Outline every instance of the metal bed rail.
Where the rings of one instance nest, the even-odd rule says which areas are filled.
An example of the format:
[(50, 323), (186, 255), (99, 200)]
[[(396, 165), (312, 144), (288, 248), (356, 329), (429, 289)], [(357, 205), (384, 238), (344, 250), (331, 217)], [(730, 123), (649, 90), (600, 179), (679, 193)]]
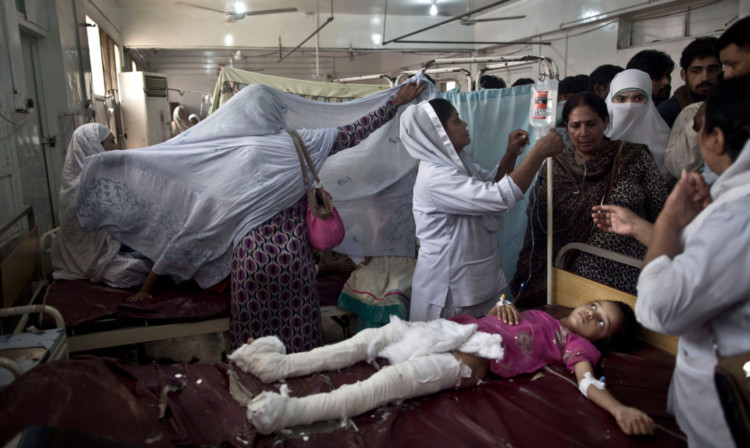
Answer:
[(473, 89), (474, 84), (474, 80), (469, 70), (465, 68), (459, 67), (454, 67), (452, 68), (434, 68), (428, 69), (410, 70), (406, 70), (401, 73), (396, 79), (396, 84), (399, 84), (403, 82), (409, 77), (415, 75), (421, 71), (426, 74), (430, 75), (431, 74), (456, 73), (462, 73), (467, 77), (468, 81), (468, 85)]
[[(465, 73), (469, 79), (470, 90), (479, 90), (480, 86), (479, 81), (482, 75), (490, 71), (538, 63), (541, 68), (539, 75), (539, 79), (543, 80), (547, 78), (558, 79), (559, 73), (556, 65), (551, 58), (544, 56), (525, 55), (512, 57), (502, 56), (493, 56), (473, 57), (433, 59), (423, 64), (420, 70), (408, 70), (402, 72), (396, 79), (396, 84), (403, 82), (407, 77), (415, 74), (421, 70), (422, 71), (427, 74), (436, 74), (458, 72)], [(473, 76), (469, 69), (463, 67), (459, 68), (433, 68), (433, 66), (456, 65), (461, 65), (465, 66), (471, 64), (490, 64), (480, 68)]]
[(386, 79), (391, 87), (395, 86), (394, 78), (386, 74), (375, 74), (373, 75), (367, 75), (351, 77), (334, 79), (333, 82), (345, 83), (350, 82), (354, 82), (366, 80), (379, 79)]

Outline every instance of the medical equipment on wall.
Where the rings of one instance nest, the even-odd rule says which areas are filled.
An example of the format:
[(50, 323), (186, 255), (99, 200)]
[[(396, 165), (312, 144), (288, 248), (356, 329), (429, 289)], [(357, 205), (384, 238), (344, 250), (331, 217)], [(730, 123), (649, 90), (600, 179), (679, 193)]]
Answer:
[(124, 132), (128, 137), (124, 142), (123, 149), (139, 148), (154, 145), (165, 141), (171, 138), (171, 123), (172, 119), (168, 97), (167, 77), (161, 74), (141, 72), (124, 72), (119, 74), (120, 96), (121, 106), (123, 114)]

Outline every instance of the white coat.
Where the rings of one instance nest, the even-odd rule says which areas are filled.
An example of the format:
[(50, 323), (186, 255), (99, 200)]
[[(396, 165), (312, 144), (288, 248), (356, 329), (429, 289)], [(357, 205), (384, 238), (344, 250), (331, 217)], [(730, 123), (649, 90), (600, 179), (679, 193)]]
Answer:
[(641, 273), (638, 284), (638, 298), (635, 309), (637, 320), (651, 330), (680, 336), (676, 365), (670, 388), (668, 406), (675, 413), (678, 424), (687, 435), (689, 447), (720, 447), (735, 446), (725, 419), (714, 383), (713, 374), (716, 361), (713, 346), (714, 339), (722, 356), (733, 356), (750, 350), (750, 280), (747, 275), (750, 270), (750, 174), (750, 142), (748, 142), (737, 159), (717, 180), (710, 190), (714, 202), (705, 209), (683, 230), (680, 241), (683, 252), (672, 259), (663, 255), (650, 262)]
[[(412, 284), (412, 303), (426, 302), (443, 307), (450, 296), (456, 308), (495, 302), (507, 284), (501, 269), (497, 235), (502, 223), (501, 213), (512, 208), (524, 196), (519, 187), (507, 176), (496, 183), (494, 179), (495, 174), (484, 171), (465, 156), (458, 156), (430, 103), (424, 102), (407, 110), (401, 118), (401, 139), (409, 153), (420, 161), (413, 197), (413, 210), (420, 249)], [(434, 317), (410, 314), (410, 320), (427, 320)]]

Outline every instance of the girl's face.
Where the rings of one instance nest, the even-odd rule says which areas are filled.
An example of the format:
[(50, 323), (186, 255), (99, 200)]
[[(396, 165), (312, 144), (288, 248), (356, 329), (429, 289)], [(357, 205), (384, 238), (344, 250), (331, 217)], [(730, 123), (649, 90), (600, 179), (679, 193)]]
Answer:
[(610, 338), (614, 334), (623, 326), (623, 316), (617, 305), (609, 301), (595, 301), (575, 308), (562, 322), (571, 331), (592, 341)]
[(607, 122), (600, 117), (592, 108), (586, 105), (582, 105), (577, 107), (570, 112), (568, 118), (567, 130), (577, 153), (585, 158), (589, 157), (601, 149), (603, 144)]
[(451, 114), (446, 123), (445, 130), (457, 153), (460, 153), (465, 146), (469, 145), (471, 141), (467, 127), (467, 123), (460, 119), (457, 110), (453, 107)]
[(120, 149), (118, 144), (116, 142), (114, 135), (110, 134), (101, 142), (101, 144), (105, 151), (108, 151)]

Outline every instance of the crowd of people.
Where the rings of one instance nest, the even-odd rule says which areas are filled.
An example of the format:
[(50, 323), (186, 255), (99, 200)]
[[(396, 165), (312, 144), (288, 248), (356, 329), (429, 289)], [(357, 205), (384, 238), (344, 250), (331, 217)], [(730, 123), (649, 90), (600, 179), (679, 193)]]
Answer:
[[(341, 415), (341, 408), (357, 413), (394, 399), (476, 384), (490, 372), (505, 377), (532, 371), (549, 362), (563, 362), (576, 374), (582, 393), (611, 413), (626, 434), (650, 434), (654, 423), (644, 412), (619, 404), (591, 374), (601, 355), (593, 342), (632, 338), (637, 321), (648, 329), (681, 336), (669, 403), (691, 446), (728, 446), (733, 442), (713, 385), (714, 345), (726, 356), (749, 350), (750, 285), (742, 275), (750, 270), (750, 148), (750, 17), (738, 20), (718, 38), (700, 37), (686, 46), (679, 61), (682, 85), (672, 93), (670, 76), (675, 64), (667, 54), (654, 50), (640, 51), (623, 67), (603, 64), (591, 73), (561, 80), (558, 129), (537, 140), (520, 163), (516, 161), (529, 145), (529, 135), (521, 129), (509, 134), (506, 152), (493, 171), (484, 170), (463, 150), (472, 142), (465, 123), (451, 103), (438, 97), (427, 81), (407, 82), (379, 107), (349, 125), (329, 128), (297, 130), (319, 166), (329, 156), (354, 146), (399, 114), (400, 140), (419, 166), (413, 192), (413, 214), (420, 247), (412, 284), (410, 322), (363, 331), (339, 346), (323, 346), (315, 268), (306, 236), (304, 186), (283, 177), (298, 168), (283, 114), (292, 107), (284, 95), (265, 86), (249, 86), (224, 109), (194, 126), (184, 107), (175, 108), (173, 151), (150, 153), (146, 150), (118, 151), (106, 127), (93, 124), (76, 129), (67, 152), (60, 197), (61, 229), (53, 247), (52, 260), (56, 279), (84, 278), (122, 288), (141, 287), (134, 299), (143, 300), (159, 275), (209, 287), (229, 277), (232, 295), (230, 341), (233, 360), (266, 381), (349, 365), (370, 355), (374, 340), (384, 348), (402, 332), (432, 324), (470, 326), (488, 351), (462, 349), (465, 339), (440, 352), (413, 359), (398, 360), (371, 379), (325, 398), (293, 399), (277, 394), (264, 394), (252, 402), (247, 414), (262, 432)], [(642, 270), (580, 253), (565, 259), (565, 270), (638, 296), (635, 312), (617, 302), (594, 302), (558, 321), (533, 308), (546, 303), (547, 178), (537, 174), (548, 159), (553, 171), (554, 256), (566, 243), (581, 242), (643, 260)], [(530, 196), (524, 242), (513, 279), (508, 283), (502, 273), (496, 236), (504, 214), (526, 195)], [(482, 88), (507, 88), (502, 78), (482, 77)], [(501, 335), (505, 356), (492, 351), (493, 335)], [(515, 336), (525, 328), (541, 336), (523, 341)], [(385, 388), (389, 393), (372, 400), (372, 388)], [(427, 370), (434, 373), (429, 382), (420, 380)], [(222, 145), (213, 146), (218, 132)]]

